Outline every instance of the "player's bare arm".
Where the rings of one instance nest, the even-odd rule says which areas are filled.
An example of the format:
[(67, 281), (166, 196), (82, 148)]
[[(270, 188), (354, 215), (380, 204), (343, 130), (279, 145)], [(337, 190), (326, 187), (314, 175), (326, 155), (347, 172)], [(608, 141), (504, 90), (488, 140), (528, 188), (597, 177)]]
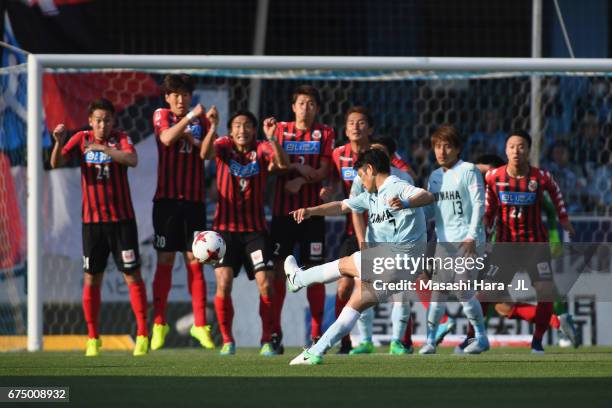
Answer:
[(64, 165), (64, 159), (61, 153), (61, 150), (66, 141), (66, 130), (64, 124), (58, 124), (54, 130), (52, 134), (55, 141), (50, 160), (50, 164), (52, 168), (55, 168)]
[(214, 156), (214, 150), (213, 145), (215, 137), (216, 138), (219, 121), (219, 115), (216, 106), (213, 104), (206, 114), (206, 117), (210, 123), (210, 127), (201, 144), (200, 149), (200, 157), (204, 160), (211, 160)]
[(173, 126), (161, 132), (160, 139), (163, 144), (167, 146), (171, 146), (179, 140), (183, 138), (187, 140), (193, 145), (195, 141), (193, 137), (190, 133), (185, 131), (190, 122), (195, 117), (203, 116), (205, 110), (204, 106), (198, 103), (192, 110)]
[(277, 123), (276, 119), (273, 117), (265, 119), (263, 124), (266, 137), (270, 144), (272, 148), (274, 155), (273, 161), (271, 166), (274, 170), (283, 171), (287, 170), (289, 167), (290, 161), (288, 156), (286, 152), (279, 143), (275, 133), (276, 133)]
[(388, 201), (390, 207), (394, 210), (401, 210), (407, 208), (415, 208), (425, 206), (433, 203), (434, 199), (433, 194), (427, 191), (423, 190), (411, 197), (407, 204), (402, 200), (398, 197), (394, 197)]
[(289, 215), (293, 216), (294, 219), (298, 224), (312, 216), (329, 216), (345, 214), (351, 212), (351, 208), (342, 201), (333, 201), (335, 202), (326, 203), (315, 207), (303, 208), (290, 212)]

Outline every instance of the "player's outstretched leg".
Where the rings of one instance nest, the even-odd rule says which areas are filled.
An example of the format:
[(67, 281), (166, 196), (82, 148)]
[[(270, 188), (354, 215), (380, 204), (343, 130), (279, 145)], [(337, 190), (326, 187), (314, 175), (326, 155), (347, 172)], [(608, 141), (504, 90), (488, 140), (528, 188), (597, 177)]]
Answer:
[(291, 254), (285, 259), (284, 268), (288, 287), (291, 292), (296, 292), (303, 288), (316, 283), (327, 283), (335, 281), (341, 277), (339, 266), (339, 260), (333, 261), (304, 270), (299, 267), (295, 258)]

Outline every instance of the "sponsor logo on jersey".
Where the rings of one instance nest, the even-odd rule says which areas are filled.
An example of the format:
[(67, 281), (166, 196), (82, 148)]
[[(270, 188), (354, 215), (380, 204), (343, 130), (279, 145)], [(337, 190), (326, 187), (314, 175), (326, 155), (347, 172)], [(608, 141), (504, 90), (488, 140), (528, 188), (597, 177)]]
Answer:
[(230, 164), (230, 173), (234, 176), (243, 178), (247, 178), (252, 177), (258, 174), (260, 170), (258, 162), (252, 162), (248, 164), (243, 165), (231, 159)]
[(461, 197), (459, 191), (455, 190), (450, 190), (452, 191), (446, 191), (434, 192), (434, 199), (435, 201), (456, 200), (461, 200)]
[(341, 167), (341, 172), (343, 180), (349, 181), (353, 181), (357, 175), (357, 171), (354, 168), (350, 167)]
[(283, 131), (283, 136), (287, 138), (294, 138), (296, 137), (296, 133), (290, 133), (285, 131), (284, 133)]
[(395, 223), (395, 220), (391, 212), (387, 209), (380, 213), (369, 213), (369, 222), (375, 224), (386, 222), (389, 221), (387, 222)]
[(528, 186), (527, 186), (529, 191), (536, 191), (538, 187), (538, 184), (536, 180), (533, 179), (529, 181)]
[(202, 128), (199, 122), (197, 123), (190, 123), (187, 127), (188, 130), (196, 140), (201, 140), (202, 138)]
[(342, 161), (352, 162), (352, 157), (348, 157), (341, 156), (340, 155), (339, 160)]
[(496, 182), (496, 185), (499, 186), (509, 186), (509, 182)]
[(287, 153), (289, 155), (299, 155), (320, 154), (320, 142), (316, 141), (305, 141), (301, 142), (297, 141), (284, 141), (283, 144), (283, 148)]
[(85, 159), (86, 163), (97, 164), (111, 163), (112, 161), (111, 157), (106, 154), (102, 152), (96, 151), (90, 151), (85, 154)]
[(536, 194), (532, 192), (506, 192), (500, 191), (499, 196), (500, 202), (505, 205), (516, 205), (520, 206), (525, 205), (533, 205), (536, 200)]

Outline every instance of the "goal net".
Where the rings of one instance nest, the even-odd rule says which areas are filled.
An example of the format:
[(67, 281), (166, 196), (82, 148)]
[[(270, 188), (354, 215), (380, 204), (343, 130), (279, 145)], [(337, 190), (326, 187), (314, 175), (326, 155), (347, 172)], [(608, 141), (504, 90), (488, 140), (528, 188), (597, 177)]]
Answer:
[[(308, 82), (320, 90), (322, 99), (318, 120), (336, 128), (336, 146), (347, 142), (344, 133), (344, 114), (351, 105), (364, 105), (372, 111), (376, 135), (390, 136), (397, 142), (397, 153), (409, 163), (417, 175), (416, 184), (423, 186), (436, 164), (428, 140), (435, 127), (447, 122), (457, 127), (464, 138), (463, 158), (472, 162), (484, 154), (497, 154), (505, 159), (504, 138), (511, 129), (529, 129), (540, 141), (534, 160), (552, 172), (564, 194), (580, 242), (611, 240), (612, 193), (611, 142), (612, 112), (612, 80), (604, 72), (546, 72), (481, 69), (467, 70), (390, 68), (360, 69), (317, 67), (317, 57), (302, 69), (269, 66), (262, 68), (246, 59), (242, 69), (229, 57), (227, 68), (218, 62), (215, 66), (181, 69), (178, 63), (126, 69), (123, 61), (105, 63), (102, 69), (93, 56), (91, 66), (86, 58), (78, 64), (43, 66), (42, 97), (37, 107), (43, 111), (43, 166), (40, 208), (42, 212), (40, 285), (42, 289), (44, 335), (86, 334), (81, 308), (82, 265), (80, 169), (75, 161), (62, 168), (50, 171), (48, 162), (52, 144), (49, 132), (57, 123), (65, 123), (70, 134), (87, 127), (87, 105), (93, 98), (106, 97), (116, 106), (116, 126), (127, 131), (136, 145), (140, 164), (129, 172), (131, 191), (137, 217), (143, 273), (150, 297), (156, 258), (153, 247), (152, 200), (156, 186), (157, 156), (152, 123), (153, 110), (165, 106), (159, 85), (167, 72), (189, 72), (197, 81), (193, 104), (216, 105), (221, 115), (221, 134), (226, 134), (226, 120), (233, 111), (258, 106), (257, 118), (274, 116), (281, 120), (292, 120), (291, 93), (295, 86)], [(35, 108), (26, 104), (27, 71), (24, 57), (5, 49), (0, 92), (0, 314), (0, 336), (26, 335), (27, 320), (26, 247), (27, 226), (26, 207), (26, 110)], [(130, 309), (127, 287), (110, 260), (102, 290), (101, 333), (135, 334), (135, 326)], [(235, 283), (236, 331), (240, 344), (257, 344), (260, 326), (256, 312), (257, 288), (241, 276)], [(170, 299), (169, 322), (187, 318), (191, 308), (183, 266), (177, 256)], [(302, 345), (305, 334), (304, 299), (287, 297), (283, 320), (289, 345)], [(597, 329), (597, 305), (594, 299), (573, 299), (570, 309), (575, 312), (586, 342), (597, 343)], [(328, 259), (336, 256), (343, 228), (343, 218), (327, 220)], [(192, 343), (179, 326), (167, 340), (173, 347)], [(207, 271), (209, 303), (214, 295), (214, 273)], [(417, 332), (424, 332), (424, 313), (416, 307)], [(327, 288), (331, 306), (326, 311), (326, 320), (333, 320), (333, 288)], [(532, 98), (534, 76), (539, 86), (535, 110)], [(215, 203), (211, 197), (207, 204), (210, 223)], [(214, 175), (209, 168), (209, 191), (214, 190)], [(527, 330), (510, 322), (510, 331)], [(264, 199), (269, 203), (273, 192), (269, 188)], [(540, 128), (531, 126), (535, 117)]]

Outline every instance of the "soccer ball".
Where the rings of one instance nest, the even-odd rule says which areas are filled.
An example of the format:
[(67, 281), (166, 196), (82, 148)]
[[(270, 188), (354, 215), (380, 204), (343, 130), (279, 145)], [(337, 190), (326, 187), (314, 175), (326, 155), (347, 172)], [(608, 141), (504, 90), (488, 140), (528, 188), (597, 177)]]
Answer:
[(221, 260), (225, 254), (226, 249), (226, 245), (221, 235), (213, 231), (203, 231), (196, 234), (192, 246), (192, 251), (196, 259), (201, 262), (214, 264)]

